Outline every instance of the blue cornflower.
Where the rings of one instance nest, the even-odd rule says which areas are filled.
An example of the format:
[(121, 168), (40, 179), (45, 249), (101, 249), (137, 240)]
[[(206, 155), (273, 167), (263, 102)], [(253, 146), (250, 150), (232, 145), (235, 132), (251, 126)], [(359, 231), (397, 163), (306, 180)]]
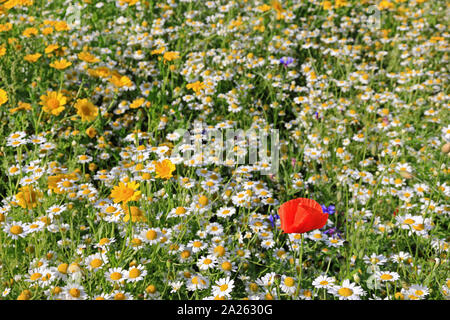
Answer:
[(335, 213), (335, 206), (333, 205), (328, 206), (328, 207), (324, 205), (321, 205), (323, 212), (328, 214), (331, 215)]
[(286, 67), (290, 64), (294, 62), (294, 59), (291, 57), (283, 57), (279, 60), (280, 64), (281, 64), (285, 66)]
[(275, 227), (275, 221), (280, 218), (278, 214), (273, 215), (275, 216), (271, 215), (270, 214), (269, 219), (271, 223), (272, 227)]

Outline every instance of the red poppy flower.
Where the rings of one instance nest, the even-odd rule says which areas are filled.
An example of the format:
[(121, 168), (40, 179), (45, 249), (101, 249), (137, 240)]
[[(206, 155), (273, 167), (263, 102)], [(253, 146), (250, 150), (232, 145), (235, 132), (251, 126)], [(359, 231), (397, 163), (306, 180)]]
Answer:
[(281, 223), (281, 227), (284, 233), (304, 233), (316, 229), (320, 229), (325, 225), (328, 218), (328, 214), (323, 212), (321, 205), (312, 199), (302, 198), (298, 198), (289, 201), (281, 205), (279, 209), (279, 214)]

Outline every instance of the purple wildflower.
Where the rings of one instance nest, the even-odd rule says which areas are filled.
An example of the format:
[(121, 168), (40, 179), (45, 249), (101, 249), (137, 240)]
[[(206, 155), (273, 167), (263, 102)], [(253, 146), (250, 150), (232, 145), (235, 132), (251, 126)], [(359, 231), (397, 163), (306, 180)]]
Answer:
[(275, 216), (271, 215), (269, 216), (269, 220), (270, 220), (272, 227), (275, 227), (276, 220), (279, 219), (279, 215), (277, 214), (273, 215)]
[(281, 64), (285, 66), (286, 67), (290, 64), (294, 62), (294, 59), (291, 57), (283, 57), (279, 60), (280, 64)]
[(331, 215), (335, 213), (335, 206), (333, 205), (328, 206), (328, 207), (324, 205), (321, 205), (323, 212), (328, 214)]

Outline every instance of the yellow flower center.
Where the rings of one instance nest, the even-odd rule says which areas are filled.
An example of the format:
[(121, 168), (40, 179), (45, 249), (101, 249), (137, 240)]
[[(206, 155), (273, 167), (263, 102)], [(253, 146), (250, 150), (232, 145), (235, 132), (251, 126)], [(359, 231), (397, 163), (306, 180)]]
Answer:
[(142, 244), (142, 240), (138, 238), (135, 238), (131, 240), (132, 245), (135, 246), (140, 246)]
[(226, 261), (224, 262), (223, 262), (221, 266), (223, 270), (228, 271), (230, 271), (232, 268), (232, 266), (230, 262)]
[(252, 292), (257, 292), (258, 290), (258, 285), (255, 283), (250, 283), (249, 288)]
[(93, 268), (97, 268), (101, 266), (103, 263), (101, 259), (95, 258), (97, 259), (93, 259), (90, 263), (90, 266)]
[(15, 235), (17, 235), (23, 233), (23, 228), (21, 226), (15, 225), (10, 228), (10, 232)]
[(108, 206), (105, 210), (106, 213), (114, 213), (117, 209), (113, 206)]
[(55, 295), (60, 294), (62, 292), (62, 288), (61, 288), (57, 286), (53, 288), (52, 293)]
[(199, 241), (194, 241), (193, 244), (194, 247), (198, 248), (202, 246), (202, 243)]
[(345, 288), (342, 288), (338, 290), (338, 294), (345, 297), (351, 296), (353, 293), (353, 291), (351, 289), (347, 288), (343, 287)]
[(184, 250), (181, 254), (181, 258), (184, 259), (186, 259), (190, 257), (190, 252), (188, 250)]
[(383, 280), (389, 280), (393, 279), (392, 275), (388, 274), (384, 274), (379, 277)]
[(294, 284), (294, 279), (291, 277), (286, 277), (284, 281), (284, 284), (289, 287), (292, 287)]
[(103, 238), (99, 241), (99, 245), (104, 245), (110, 242), (108, 238)]
[(155, 240), (157, 236), (157, 235), (156, 231), (152, 230), (149, 230), (146, 234), (146, 238), (149, 240)]
[(71, 288), (69, 291), (69, 294), (73, 297), (77, 298), (80, 297), (81, 293), (79, 289), (75, 288)]
[(37, 280), (42, 277), (42, 274), (40, 273), (35, 273), (30, 276), (30, 280), (34, 281)]
[(221, 257), (224, 255), (225, 255), (226, 251), (224, 247), (222, 246), (218, 246), (214, 248), (214, 253), (218, 254), (216, 255)]
[(224, 284), (220, 286), (220, 289), (222, 292), (227, 290), (228, 289), (228, 285), (226, 284)]
[(177, 207), (176, 211), (175, 212), (176, 215), (180, 215), (186, 213), (186, 209), (183, 207)]
[(202, 206), (206, 206), (209, 202), (208, 198), (205, 196), (201, 196), (198, 201), (199, 201), (199, 202)]
[(60, 103), (58, 99), (54, 98), (51, 98), (47, 100), (47, 105), (51, 110), (56, 109), (60, 107)]
[(129, 277), (132, 278), (136, 278), (140, 276), (141, 275), (141, 271), (137, 268), (134, 268), (130, 270), (129, 273)]
[(62, 263), (64, 264), (60, 264), (57, 268), (58, 272), (63, 273), (61, 274), (65, 274), (67, 273), (68, 265), (67, 263)]
[(149, 285), (146, 289), (147, 294), (148, 293), (153, 294), (156, 292), (156, 287), (153, 285)]
[(126, 298), (126, 296), (122, 293), (117, 293), (116, 295), (115, 293), (114, 300), (125, 300)]
[(122, 274), (118, 272), (114, 272), (112, 273), (111, 273), (110, 277), (111, 279), (116, 281), (121, 279), (122, 278)]

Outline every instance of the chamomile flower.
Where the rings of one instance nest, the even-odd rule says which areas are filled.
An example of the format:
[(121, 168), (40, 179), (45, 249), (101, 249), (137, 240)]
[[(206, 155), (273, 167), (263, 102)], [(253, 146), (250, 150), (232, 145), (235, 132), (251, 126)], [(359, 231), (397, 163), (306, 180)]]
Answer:
[(196, 239), (198, 240), (190, 240), (187, 245), (191, 249), (193, 253), (197, 253), (202, 251), (207, 248), (208, 245), (207, 242), (200, 240)]
[(179, 291), (184, 284), (182, 281), (169, 281), (169, 285), (171, 286), (171, 290), (170, 293), (175, 293)]
[(11, 239), (15, 240), (26, 237), (28, 233), (29, 232), (28, 227), (25, 223), (18, 221), (11, 221), (13, 222), (5, 223), (3, 227), (3, 230)]
[(334, 277), (330, 277), (325, 275), (322, 275), (316, 278), (315, 278), (312, 284), (315, 288), (322, 289), (320, 288), (327, 289), (331, 289), (334, 285), (336, 280)]
[(96, 271), (101, 269), (105, 267), (108, 263), (108, 257), (104, 254), (99, 253), (95, 253), (95, 254), (90, 255), (85, 259), (84, 263), (90, 271)]
[(55, 216), (58, 216), (63, 212), (67, 210), (67, 206), (65, 205), (54, 205), (50, 207), (45, 211), (50, 215), (51, 218)]
[(63, 288), (64, 296), (66, 300), (82, 300), (87, 299), (87, 295), (85, 291), (84, 287), (78, 284), (72, 283), (73, 284), (68, 284)]
[(158, 228), (150, 228), (148, 229), (144, 229), (140, 234), (141, 238), (148, 244), (153, 245), (159, 243), (160, 239), (162, 235), (161, 230)]
[(201, 290), (205, 289), (209, 287), (210, 282), (208, 278), (199, 274), (194, 274), (186, 280), (186, 286), (187, 290), (192, 291)]
[(361, 296), (362, 296), (366, 295), (366, 293), (361, 287), (356, 285), (355, 283), (351, 283), (349, 279), (345, 279), (342, 284), (343, 285), (336, 285), (329, 289), (329, 292), (339, 299), (340, 300), (360, 300)]
[(296, 282), (294, 277), (283, 275), (282, 274), (280, 281), (280, 287), (281, 291), (291, 296), (296, 292), (297, 288)]
[(233, 207), (221, 207), (216, 213), (217, 216), (223, 218), (228, 218), (232, 216), (236, 213), (236, 209)]
[(399, 274), (395, 272), (383, 271), (376, 271), (375, 275), (376, 279), (382, 282), (393, 282), (398, 280), (400, 276), (399, 275)]
[(105, 272), (105, 277), (107, 281), (112, 283), (116, 283), (118, 284), (123, 282), (126, 278), (126, 271), (119, 267), (114, 267), (116, 268), (109, 268), (107, 272)]
[(212, 294), (215, 296), (229, 298), (231, 297), (231, 293), (234, 287), (234, 280), (231, 280), (230, 277), (225, 277), (227, 278), (222, 278), (216, 281), (215, 285), (212, 286)]
[(129, 293), (126, 292), (122, 290), (116, 290), (112, 292), (110, 296), (111, 297), (110, 300), (132, 300), (133, 298), (133, 296)]
[(127, 282), (137, 282), (143, 280), (147, 274), (147, 271), (143, 265), (138, 265), (134, 266), (131, 266), (126, 272), (126, 278)]
[(206, 255), (208, 256), (203, 256), (198, 259), (197, 264), (198, 268), (203, 271), (206, 270), (215, 268), (217, 264), (217, 258), (213, 255)]

